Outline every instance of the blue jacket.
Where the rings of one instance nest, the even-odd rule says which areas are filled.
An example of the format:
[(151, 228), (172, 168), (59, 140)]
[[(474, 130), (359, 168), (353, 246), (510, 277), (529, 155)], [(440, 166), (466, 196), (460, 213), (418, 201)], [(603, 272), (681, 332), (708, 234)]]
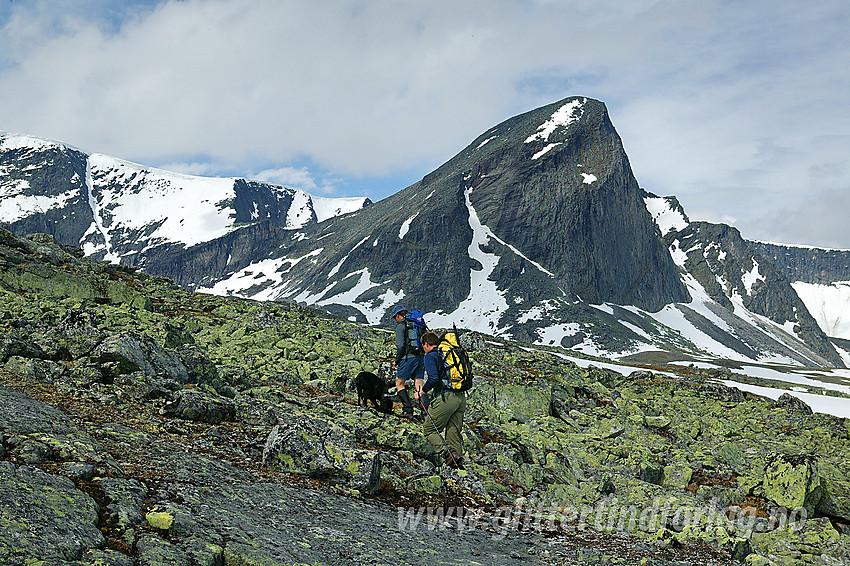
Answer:
[(445, 387), (443, 381), (445, 371), (443, 359), (436, 347), (424, 356), (424, 360), (425, 370), (427, 374), (427, 378), (423, 386), (423, 392), (430, 392), (432, 389), (439, 393)]

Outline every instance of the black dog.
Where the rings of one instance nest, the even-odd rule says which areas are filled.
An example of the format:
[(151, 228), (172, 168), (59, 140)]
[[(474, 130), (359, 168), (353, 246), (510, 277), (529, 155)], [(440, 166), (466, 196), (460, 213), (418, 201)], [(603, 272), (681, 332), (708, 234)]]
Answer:
[(358, 405), (367, 406), (370, 400), (377, 411), (388, 414), (392, 414), (392, 401), (391, 397), (387, 395), (388, 385), (385, 381), (373, 373), (366, 371), (361, 371), (355, 378), (354, 383), (358, 396)]

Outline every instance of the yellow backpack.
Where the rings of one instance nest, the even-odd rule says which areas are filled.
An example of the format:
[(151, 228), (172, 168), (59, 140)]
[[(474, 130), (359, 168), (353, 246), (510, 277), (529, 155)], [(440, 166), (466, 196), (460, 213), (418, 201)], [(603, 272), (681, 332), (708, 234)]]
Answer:
[(444, 384), (447, 389), (455, 391), (466, 391), (471, 387), (473, 378), (470, 362), (466, 351), (460, 344), (456, 329), (443, 334), (438, 345), (438, 349), (444, 362)]

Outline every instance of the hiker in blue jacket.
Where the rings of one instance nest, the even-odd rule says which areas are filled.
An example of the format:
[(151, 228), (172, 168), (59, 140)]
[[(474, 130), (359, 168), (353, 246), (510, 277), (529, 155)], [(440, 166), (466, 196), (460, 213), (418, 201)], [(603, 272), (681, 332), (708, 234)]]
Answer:
[(396, 384), (397, 394), (402, 403), (402, 418), (414, 418), (413, 404), (408, 391), (408, 384), (412, 379), (414, 392), (423, 386), (424, 377), (423, 353), (416, 345), (415, 336), (411, 338), (410, 325), (405, 319), (405, 315), (409, 312), (402, 305), (396, 305), (392, 312), (392, 317), (396, 323), (395, 333), (396, 351), (395, 359), (396, 375)]
[[(428, 415), (423, 424), (423, 432), (436, 453), (441, 455), (446, 465), (459, 468), (463, 458), (463, 441), (461, 432), (466, 402), (466, 397), (464, 391), (455, 391), (446, 385), (446, 372), (443, 359), (437, 347), (440, 339), (434, 332), (426, 332), (421, 339), (424, 352), (424, 365), (427, 377), (422, 389), (415, 392), (414, 397), (417, 401), (430, 391), (434, 392), (428, 408)], [(445, 442), (440, 434), (441, 429), (445, 429)]]

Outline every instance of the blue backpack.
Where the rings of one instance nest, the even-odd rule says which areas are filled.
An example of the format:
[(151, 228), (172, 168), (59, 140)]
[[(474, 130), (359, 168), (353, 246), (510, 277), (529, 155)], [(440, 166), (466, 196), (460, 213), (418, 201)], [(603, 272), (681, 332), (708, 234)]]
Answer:
[(409, 312), (404, 316), (405, 324), (405, 329), (407, 354), (412, 353), (416, 355), (422, 355), (424, 352), (422, 348), (420, 338), (428, 329), (421, 310), (417, 309)]

